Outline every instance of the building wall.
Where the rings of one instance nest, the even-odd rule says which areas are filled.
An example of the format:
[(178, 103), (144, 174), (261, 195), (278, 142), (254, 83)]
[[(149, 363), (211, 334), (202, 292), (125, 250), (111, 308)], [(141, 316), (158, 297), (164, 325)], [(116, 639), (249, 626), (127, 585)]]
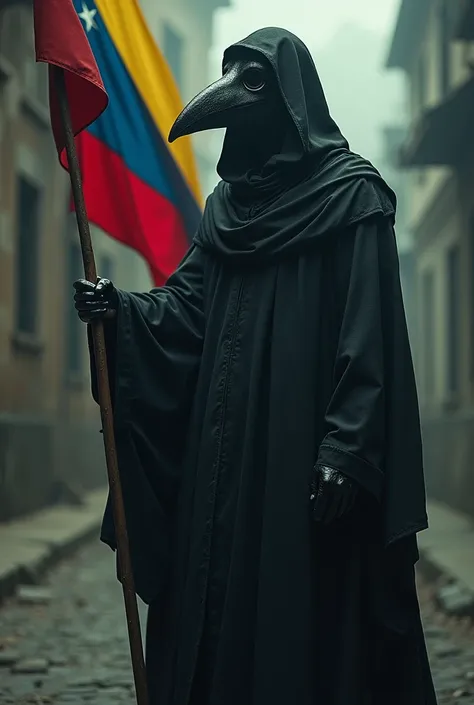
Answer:
[[(474, 452), (474, 336), (473, 332), (474, 258), (472, 187), (474, 176), (474, 149), (465, 158), (465, 163), (452, 168), (438, 168), (410, 169), (403, 175), (410, 192), (409, 220), (415, 246), (417, 305), (416, 364), (423, 425), (427, 485), (429, 494), (456, 507), (474, 514), (474, 474), (472, 470), (472, 456)], [(433, 0), (421, 35), (417, 37), (413, 59), (407, 68), (407, 89), (410, 99), (410, 119), (409, 134), (415, 135), (425, 111), (437, 107), (471, 76), (468, 62), (474, 57), (472, 45), (453, 41), (449, 35), (450, 18), (442, 14), (456, 9), (448, 0)], [(467, 152), (470, 137), (466, 136)]]
[[(455, 399), (449, 399), (445, 338), (449, 333), (449, 319), (446, 301), (447, 292), (446, 271), (449, 248), (456, 242), (464, 253), (462, 206), (458, 193), (460, 180), (452, 169), (441, 167), (411, 169), (404, 175), (410, 194), (409, 213), (409, 224), (416, 243), (417, 261), (416, 269), (418, 313), (422, 322), (424, 307), (422, 290), (427, 272), (432, 271), (434, 284), (435, 332), (436, 349), (432, 352), (435, 380), (435, 389), (428, 392), (426, 375), (420, 374), (420, 396), (423, 404), (431, 410), (455, 406), (462, 402), (465, 377), (465, 354), (459, 350), (459, 392)], [(415, 132), (424, 113), (440, 104), (446, 97), (470, 76), (466, 61), (472, 53), (471, 48), (452, 41), (443, 32), (442, 2), (433, 0), (426, 20), (423, 26), (423, 34), (418, 39), (411, 63), (407, 69), (407, 87), (410, 99), (410, 133)], [(424, 366), (427, 344), (421, 323), (418, 328), (417, 347), (421, 358), (416, 361), (419, 368)], [(459, 330), (465, 329), (465, 312), (460, 315)]]
[(382, 132), (382, 152), (379, 163), (382, 174), (396, 194), (397, 198), (396, 236), (400, 265), (400, 276), (411, 346), (414, 357), (416, 358), (417, 316), (415, 261), (414, 243), (409, 220), (409, 191), (407, 182), (397, 166), (398, 154), (406, 134), (406, 126), (402, 123), (385, 126)]
[[(438, 104), (441, 98), (439, 81), (440, 29), (440, 19), (435, 3), (433, 3), (424, 27), (424, 35), (419, 40), (411, 65), (408, 69), (409, 112), (412, 129), (415, 129), (418, 121), (426, 110)], [(443, 168), (415, 169), (410, 175), (411, 206), (410, 221), (411, 228), (416, 231), (432, 201), (449, 177), (449, 170)]]
[[(83, 274), (74, 215), (68, 213), (69, 185), (67, 174), (59, 167), (50, 129), (47, 95), (47, 68), (34, 62), (32, 14), (30, 4), (14, 4), (0, 11), (0, 521), (37, 508), (62, 497), (105, 483), (106, 477), (99, 414), (90, 394), (89, 365), (84, 325), (77, 319), (72, 300), (72, 282)], [(183, 39), (183, 95), (186, 100), (207, 83), (207, 53), (211, 40), (212, 8), (208, 3), (198, 11), (186, 0), (169, 3), (156, 3), (144, 0), (146, 15), (155, 36), (161, 44), (166, 21)], [(140, 257), (93, 227), (93, 241), (99, 275), (111, 277), (117, 285), (128, 290), (146, 290), (152, 285), (146, 266)], [(210, 167), (201, 159), (201, 178), (209, 180)], [(37, 219), (33, 214), (35, 201), (39, 204)], [(37, 251), (35, 255), (35, 232), (37, 236)], [(23, 302), (19, 316), (19, 299)]]

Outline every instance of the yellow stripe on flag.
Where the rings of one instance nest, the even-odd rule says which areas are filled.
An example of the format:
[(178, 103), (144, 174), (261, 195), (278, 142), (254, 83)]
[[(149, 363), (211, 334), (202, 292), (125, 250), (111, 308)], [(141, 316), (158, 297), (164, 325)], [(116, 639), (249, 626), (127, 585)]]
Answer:
[(161, 53), (148, 27), (137, 0), (95, 0), (95, 3), (109, 34), (150, 114), (161, 134), (165, 143), (179, 167), (198, 204), (202, 208), (202, 195), (190, 137), (183, 137), (170, 145), (167, 141), (170, 128), (183, 107), (179, 92), (167, 62)]

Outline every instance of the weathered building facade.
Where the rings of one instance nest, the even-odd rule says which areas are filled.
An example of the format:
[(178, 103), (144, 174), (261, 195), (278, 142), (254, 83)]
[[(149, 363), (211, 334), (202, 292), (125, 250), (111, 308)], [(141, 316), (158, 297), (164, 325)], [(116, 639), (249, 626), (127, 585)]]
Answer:
[[(72, 303), (72, 281), (82, 275), (82, 264), (74, 217), (68, 212), (69, 178), (59, 166), (51, 135), (48, 104), (46, 67), (35, 63), (31, 2), (2, 1), (0, 8), (0, 521), (34, 510), (65, 495), (79, 494), (84, 490), (105, 483), (106, 477), (98, 411), (90, 396), (88, 359), (84, 327), (77, 318)], [(205, 85), (207, 78), (207, 55), (212, 39), (212, 15), (220, 0), (208, 0), (197, 9), (189, 0), (158, 4), (143, 0), (143, 8), (151, 29), (167, 57), (185, 99)], [(99, 274), (114, 279), (123, 289), (146, 290), (150, 283), (146, 266), (136, 254), (94, 229), (94, 244)], [(202, 141), (196, 146), (204, 193), (213, 186), (215, 161)]]
[(409, 191), (407, 181), (403, 172), (398, 167), (398, 153), (405, 139), (407, 130), (402, 116), (398, 122), (384, 127), (381, 134), (382, 142), (381, 157), (376, 161), (383, 175), (394, 190), (397, 196), (396, 234), (400, 265), (400, 275), (411, 344), (415, 353), (416, 338), (417, 300), (415, 266), (415, 251), (409, 216)]
[(470, 0), (402, 0), (386, 66), (405, 71), (410, 109), (410, 127), (399, 154), (399, 165), (404, 170), (409, 192), (409, 221), (414, 240), (417, 317), (415, 352), (424, 433), (426, 474), (429, 494), (460, 509), (474, 513), (474, 294), (474, 138), (471, 131), (474, 119), (474, 1)]

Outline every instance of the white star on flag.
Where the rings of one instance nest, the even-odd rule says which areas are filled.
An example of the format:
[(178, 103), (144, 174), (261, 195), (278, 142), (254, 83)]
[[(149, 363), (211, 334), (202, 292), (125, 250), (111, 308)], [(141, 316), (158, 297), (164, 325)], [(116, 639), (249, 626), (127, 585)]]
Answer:
[(80, 18), (84, 21), (85, 25), (86, 32), (89, 33), (93, 29), (98, 29), (97, 25), (94, 18), (97, 12), (97, 9), (89, 9), (85, 3), (86, 2), (82, 2), (82, 12), (78, 13), (79, 18)]

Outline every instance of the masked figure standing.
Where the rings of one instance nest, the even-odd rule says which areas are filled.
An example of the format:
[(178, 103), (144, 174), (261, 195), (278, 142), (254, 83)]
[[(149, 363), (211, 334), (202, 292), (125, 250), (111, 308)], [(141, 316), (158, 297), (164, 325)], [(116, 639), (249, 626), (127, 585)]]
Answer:
[[(169, 140), (208, 128), (227, 127), (218, 171), (222, 179), (209, 199), (191, 250), (166, 286), (144, 294), (128, 294), (107, 281), (76, 283), (76, 306), (83, 321), (105, 317), (119, 460), (137, 592), (150, 605), (147, 635), (147, 667), (152, 705), (434, 705), (435, 699), (415, 589), (416, 534), (427, 526), (417, 397), (400, 286), (394, 228), (396, 199), (372, 164), (352, 152), (330, 115), (312, 58), (300, 39), (283, 30), (267, 27), (225, 51), (222, 77), (191, 101), (174, 123)], [(110, 503), (104, 517), (102, 540), (116, 547)]]

